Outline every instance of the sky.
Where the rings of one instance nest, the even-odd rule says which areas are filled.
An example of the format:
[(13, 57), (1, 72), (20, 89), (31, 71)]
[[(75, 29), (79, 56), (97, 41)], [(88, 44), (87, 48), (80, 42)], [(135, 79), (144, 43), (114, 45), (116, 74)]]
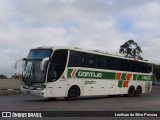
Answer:
[(0, 0), (0, 74), (10, 76), (21, 71), (14, 69), (15, 62), (17, 59), (26, 57), (30, 49), (35, 47), (44, 46), (59, 46), (76, 47), (89, 50), (100, 50), (114, 52), (114, 53), (119, 52), (120, 45), (127, 41), (131, 39), (138, 43), (141, 48), (143, 52), (141, 55), (143, 58), (160, 65), (160, 56), (159, 58), (160, 50), (160, 0)]

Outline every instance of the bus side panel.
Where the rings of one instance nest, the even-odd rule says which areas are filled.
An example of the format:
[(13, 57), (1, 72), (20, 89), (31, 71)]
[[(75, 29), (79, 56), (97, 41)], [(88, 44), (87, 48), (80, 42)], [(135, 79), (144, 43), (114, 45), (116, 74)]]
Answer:
[[(149, 82), (145, 82), (145, 86), (144, 93), (146, 93), (151, 92), (152, 86), (152, 81), (147, 81)], [(143, 91), (142, 90), (142, 92), (143, 92)]]
[[(83, 88), (84, 90), (82, 95), (84, 96), (91, 95), (109, 95), (122, 94), (126, 94), (128, 90), (128, 88), (119, 88), (118, 86), (118, 82), (114, 80), (103, 80), (97, 79), (99, 80), (86, 80), (84, 83)], [(88, 84), (84, 84), (86, 83), (88, 83)]]
[(83, 80), (83, 91), (82, 96), (84, 96), (97, 95), (98, 93), (98, 82), (96, 80), (92, 80), (87, 79)]
[(98, 86), (98, 95), (110, 95), (115, 94), (115, 81), (113, 80), (98, 80), (98, 84), (97, 82)]
[(66, 95), (66, 91), (67, 87), (66, 84), (66, 80), (58, 80), (58, 81), (47, 83), (46, 92), (46, 97), (64, 97)]
[[(127, 94), (128, 90), (128, 87), (118, 87), (118, 81), (114, 80), (90, 80), (90, 84), (85, 84), (86, 82), (84, 83), (83, 88), (84, 90), (82, 95), (84, 96), (91, 95), (112, 95), (123, 94)], [(92, 83), (94, 82), (95, 84)], [(88, 80), (87, 81), (88, 83)]]
[(101, 95), (111, 95), (115, 94), (116, 87), (115, 84), (116, 86), (116, 81), (112, 80), (107, 80), (93, 79), (95, 80), (91, 79), (93, 80), (84, 80), (83, 87), (83, 91), (84, 89), (82, 96)]

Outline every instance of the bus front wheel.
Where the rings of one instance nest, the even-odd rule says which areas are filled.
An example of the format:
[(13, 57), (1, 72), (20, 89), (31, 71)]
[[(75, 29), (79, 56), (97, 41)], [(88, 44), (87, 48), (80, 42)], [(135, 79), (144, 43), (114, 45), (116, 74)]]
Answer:
[(80, 93), (80, 91), (78, 87), (76, 86), (74, 86), (70, 88), (68, 92), (68, 96), (65, 98), (68, 100), (75, 100), (79, 97)]

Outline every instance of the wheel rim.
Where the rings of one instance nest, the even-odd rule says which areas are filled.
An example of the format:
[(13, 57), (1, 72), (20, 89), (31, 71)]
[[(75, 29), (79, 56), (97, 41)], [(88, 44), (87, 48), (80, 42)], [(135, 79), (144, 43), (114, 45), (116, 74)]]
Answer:
[(69, 93), (69, 97), (76, 97), (76, 90), (75, 89), (71, 89)]
[(74, 88), (70, 88), (70, 90), (69, 90), (67, 99), (69, 100), (73, 100), (77, 99), (79, 95), (79, 91), (77, 87), (72, 87)]

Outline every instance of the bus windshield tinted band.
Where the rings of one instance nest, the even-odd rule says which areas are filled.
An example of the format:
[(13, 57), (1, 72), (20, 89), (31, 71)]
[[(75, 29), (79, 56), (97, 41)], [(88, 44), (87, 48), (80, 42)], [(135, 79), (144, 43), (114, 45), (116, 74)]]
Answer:
[(34, 50), (30, 50), (30, 52), (28, 56), (28, 59), (42, 59), (46, 57), (50, 57), (52, 53), (52, 50), (50, 49), (36, 49)]

